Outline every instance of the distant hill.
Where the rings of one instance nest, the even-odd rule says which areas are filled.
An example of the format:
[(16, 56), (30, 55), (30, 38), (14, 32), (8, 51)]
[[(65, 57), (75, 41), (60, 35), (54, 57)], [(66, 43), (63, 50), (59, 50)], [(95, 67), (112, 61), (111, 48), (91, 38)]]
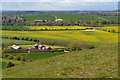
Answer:
[[(118, 70), (118, 65), (117, 60), (118, 56), (118, 45), (111, 45), (111, 46), (100, 48), (85, 50), (78, 51), (72, 52), (65, 54), (49, 58), (38, 60), (37, 60), (33, 62), (28, 63), (20, 65), (6, 69), (3, 70), (3, 78), (117, 78)], [(50, 54), (52, 54), (51, 52)]]
[(23, 17), (27, 19), (27, 22), (33, 22), (35, 20), (55, 20), (54, 16), (57, 16), (57, 18), (63, 19), (64, 22), (73, 22), (71, 21), (76, 22), (86, 22), (91, 21), (89, 22), (94, 21), (101, 21), (99, 22), (107, 20), (105, 21), (118, 21), (118, 16), (108, 16), (96, 15), (90, 14), (86, 15), (80, 14), (42, 14), (40, 15), (24, 15), (19, 17)]

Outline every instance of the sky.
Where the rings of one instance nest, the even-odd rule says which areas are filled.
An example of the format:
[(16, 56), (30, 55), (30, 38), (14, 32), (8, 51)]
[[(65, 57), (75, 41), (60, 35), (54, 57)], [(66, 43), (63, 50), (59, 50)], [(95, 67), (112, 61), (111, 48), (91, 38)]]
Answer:
[(25, 0), (27, 1), (23, 0), (1, 0), (1, 3), (0, 4), (2, 5), (0, 9), (1, 10), (78, 10), (85, 11), (94, 10), (92, 11), (99, 10), (118, 10), (118, 1), (120, 0), (81, 0), (83, 1), (79, 0)]

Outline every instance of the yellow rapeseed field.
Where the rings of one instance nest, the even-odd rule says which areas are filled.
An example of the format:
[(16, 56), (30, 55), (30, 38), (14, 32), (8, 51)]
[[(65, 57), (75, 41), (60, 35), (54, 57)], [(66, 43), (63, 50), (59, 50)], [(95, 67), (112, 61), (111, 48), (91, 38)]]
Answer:
[(36, 29), (34, 30), (44, 29), (59, 29), (57, 30), (62, 29), (82, 29), (91, 28), (89, 27), (77, 26), (34, 26), (30, 27), (29, 25), (29, 29), (32, 30)]
[(22, 38), (23, 37), (25, 38), (26, 37), (34, 39), (45, 40), (51, 40), (71, 42), (87, 43), (93, 43), (98, 46), (100, 44), (109, 44), (118, 43), (118, 33), (112, 33), (98, 30), (96, 31), (87, 32), (83, 30), (77, 30), (73, 31), (2, 31), (3, 35), (2, 33), (3, 36), (12, 37), (16, 37), (14, 36)]
[(120, 26), (111, 26), (107, 27), (98, 27), (96, 28), (108, 30), (113, 30), (113, 28), (116, 32), (120, 32), (120, 30), (118, 29)]

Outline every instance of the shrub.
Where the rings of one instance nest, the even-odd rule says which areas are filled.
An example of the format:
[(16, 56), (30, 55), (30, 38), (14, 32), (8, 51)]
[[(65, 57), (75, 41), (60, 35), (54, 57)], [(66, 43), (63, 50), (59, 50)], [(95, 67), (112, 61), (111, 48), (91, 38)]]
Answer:
[(111, 32), (115, 33), (116, 32), (115, 29), (112, 29)]
[(9, 54), (5, 54), (5, 53), (1, 56), (4, 58), (10, 57), (9, 56)]
[(23, 56), (21, 56), (20, 59), (22, 61), (26, 61), (25, 57)]
[(8, 61), (7, 68), (15, 66), (14, 65), (14, 63), (10, 62), (9, 63)]
[(70, 48), (66, 48), (63, 50), (70, 51)]
[(87, 48), (91, 49), (96, 48), (92, 45), (88, 45), (90, 46)]
[(54, 48), (56, 49), (53, 49), (54, 52), (64, 52), (64, 49)]
[(11, 55), (10, 54), (7, 58), (9, 59), (13, 59), (14, 57)]
[(20, 61), (21, 59), (21, 55), (18, 55), (14, 57), (14, 59)]
[(25, 60), (28, 62), (32, 62), (32, 60)]

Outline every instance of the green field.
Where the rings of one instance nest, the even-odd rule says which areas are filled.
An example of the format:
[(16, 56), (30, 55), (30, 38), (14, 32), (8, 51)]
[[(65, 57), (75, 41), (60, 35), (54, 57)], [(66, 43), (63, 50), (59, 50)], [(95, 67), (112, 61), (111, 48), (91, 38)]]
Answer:
[(59, 55), (64, 54), (66, 53), (62, 52), (51, 52), (53, 53), (48, 52), (45, 52), (41, 53), (14, 53), (10, 55), (16, 56), (17, 55), (21, 55), (26, 57), (31, 60), (35, 60), (40, 59), (47, 58)]
[(2, 35), (6, 37), (15, 37), (15, 36), (20, 38), (24, 38), (28, 37), (30, 39), (37, 39), (41, 41), (50, 41), (65, 42), (74, 42), (84, 44), (84, 43), (88, 44), (92, 44), (96, 46), (97, 47), (104, 46), (112, 44), (118, 43), (118, 33), (112, 33), (98, 30), (96, 31), (87, 32), (83, 30), (78, 30), (74, 31), (2, 31)]
[(48, 58), (40, 59), (34, 61), (29, 63), (19, 65), (11, 68), (3, 69), (3, 78), (117, 78), (118, 72), (118, 45), (111, 45), (111, 46), (100, 48), (91, 49), (87, 50), (84, 50), (72, 52), (65, 54)]
[(104, 16), (92, 15), (88, 15), (74, 14), (46, 14), (42, 15), (43, 14), (39, 15), (36, 15), (22, 16), (19, 17), (25, 17), (27, 20), (27, 22), (33, 22), (35, 20), (55, 20), (54, 16), (58, 16), (56, 17), (59, 18), (63, 19), (64, 22), (67, 22), (76, 21), (74, 22), (78, 21), (82, 22), (83, 21), (98, 21), (111, 20), (118, 21), (118, 17), (116, 16)]
[[(24, 56), (27, 60), (32, 60), (33, 61), (38, 59), (41, 60), (39, 59), (50, 58), (51, 57), (61, 55), (66, 53), (62, 52), (51, 52), (53, 53), (48, 52), (45, 52), (41, 53), (14, 53), (8, 54), (13, 56), (14, 56), (14, 57), (18, 55)], [(14, 60), (7, 59), (3, 58), (1, 62), (0, 60), (0, 66), (2, 63), (2, 67), (1, 65), (0, 68), (4, 68), (3, 69), (7, 67), (7, 63), (10, 62), (14, 63), (16, 65), (14, 66), (21, 64), (26, 63), (28, 62)]]
[[(20, 46), (23, 48), (31, 48), (35, 45), (33, 44), (31, 45), (17, 45)], [(42, 44), (45, 46), (48, 46), (52, 48), (64, 48), (66, 47), (60, 46), (56, 46), (46, 45)]]

